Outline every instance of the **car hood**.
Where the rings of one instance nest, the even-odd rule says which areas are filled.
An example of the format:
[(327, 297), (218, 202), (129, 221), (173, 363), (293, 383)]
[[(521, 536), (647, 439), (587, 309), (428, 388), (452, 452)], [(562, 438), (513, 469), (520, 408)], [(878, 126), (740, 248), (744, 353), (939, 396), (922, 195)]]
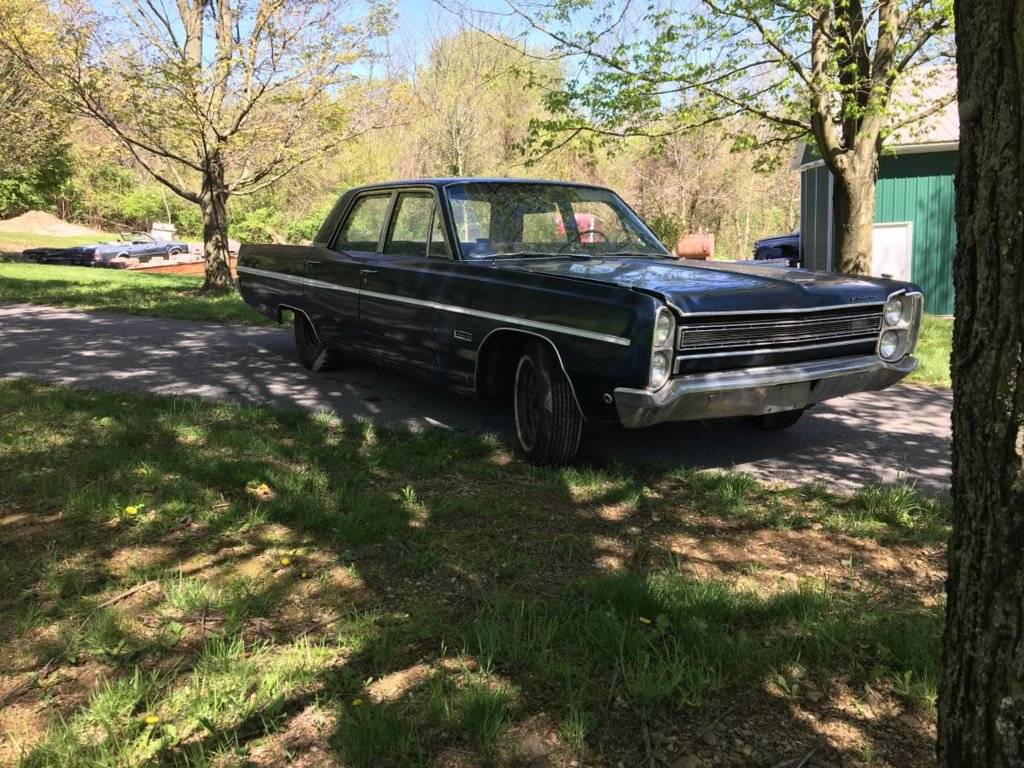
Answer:
[(589, 258), (541, 258), (498, 260), (492, 262), (495, 268), (549, 275), (632, 288), (658, 294), (685, 312), (710, 312), (744, 310), (800, 309), (881, 301), (894, 291), (906, 287), (905, 283), (889, 280), (781, 267), (722, 262), (629, 257)]

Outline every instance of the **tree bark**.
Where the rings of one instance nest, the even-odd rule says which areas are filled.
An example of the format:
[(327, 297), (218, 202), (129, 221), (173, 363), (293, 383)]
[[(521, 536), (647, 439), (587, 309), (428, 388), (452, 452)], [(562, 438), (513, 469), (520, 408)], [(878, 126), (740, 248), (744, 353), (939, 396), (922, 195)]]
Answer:
[(223, 162), (219, 154), (213, 154), (205, 163), (200, 199), (203, 221), (204, 257), (205, 265), (205, 278), (202, 290), (206, 292), (221, 292), (229, 290), (233, 284), (230, 269), (228, 238), (228, 222), (227, 213), (228, 199)]
[(834, 175), (833, 196), (834, 267), (836, 271), (851, 274), (870, 274), (871, 267), (876, 195), (877, 156), (862, 163), (863, 167), (852, 167), (842, 173)]
[(955, 183), (958, 244), (954, 272), (956, 311), (953, 351), (953, 530), (949, 551), (946, 627), (943, 646), (943, 676), (940, 687), (938, 755), (942, 766), (999, 768), (1024, 765), (1024, 255), (1024, 0), (956, 0), (955, 13), (961, 129), (960, 151)]

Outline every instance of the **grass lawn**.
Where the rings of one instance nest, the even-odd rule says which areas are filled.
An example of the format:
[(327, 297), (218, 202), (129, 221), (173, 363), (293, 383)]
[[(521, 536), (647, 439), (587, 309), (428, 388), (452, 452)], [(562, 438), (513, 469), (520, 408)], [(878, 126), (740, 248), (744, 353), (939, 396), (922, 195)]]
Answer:
[(930, 315), (925, 315), (916, 354), (920, 362), (919, 368), (907, 380), (935, 386), (951, 388), (950, 367), (950, 358), (952, 346), (953, 318)]
[(66, 236), (0, 231), (0, 253), (6, 252), (19, 253), (25, 249), (35, 247), (69, 247), (92, 244), (101, 241), (117, 239), (117, 235), (88, 235)]
[(174, 275), (144, 274), (108, 269), (15, 263), (0, 263), (0, 301), (11, 301), (158, 316), (192, 320), (256, 324), (269, 322), (243, 302), (236, 292), (218, 296), (203, 295), (199, 291), (202, 281), (199, 277)]
[(394, 433), (336, 418), (170, 398), (70, 390), (23, 381), (0, 381), (0, 760), (30, 766), (159, 765), (460, 766), (525, 765), (543, 755), (547, 765), (772, 765), (810, 752), (836, 765), (917, 766), (932, 765), (947, 509), (903, 487), (871, 488), (844, 498), (814, 486), (788, 489), (765, 486), (745, 475), (616, 467), (541, 470), (526, 465), (491, 437), (450, 432)]

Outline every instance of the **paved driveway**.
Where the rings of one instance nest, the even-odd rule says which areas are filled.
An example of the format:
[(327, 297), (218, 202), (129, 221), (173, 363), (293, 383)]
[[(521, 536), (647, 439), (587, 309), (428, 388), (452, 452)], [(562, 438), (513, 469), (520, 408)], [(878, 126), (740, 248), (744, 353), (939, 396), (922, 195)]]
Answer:
[[(251, 328), (25, 305), (0, 304), (0, 376), (30, 377), (79, 386), (136, 390), (297, 407), (309, 410), (330, 409), (343, 418), (368, 417), (384, 425), (416, 429), (430, 426), (498, 433), (511, 440), (510, 416), (502, 407), (462, 397), (360, 362), (330, 374), (310, 374), (294, 360), (290, 328)], [(789, 482), (819, 481), (846, 486), (906, 479), (931, 492), (947, 492), (950, 474), (950, 392), (901, 384), (881, 393), (865, 393), (835, 400), (809, 411), (796, 427), (781, 433), (763, 433), (737, 421), (665, 424), (637, 432), (613, 426), (594, 426), (585, 433), (584, 460), (602, 463), (616, 460), (734, 469)]]

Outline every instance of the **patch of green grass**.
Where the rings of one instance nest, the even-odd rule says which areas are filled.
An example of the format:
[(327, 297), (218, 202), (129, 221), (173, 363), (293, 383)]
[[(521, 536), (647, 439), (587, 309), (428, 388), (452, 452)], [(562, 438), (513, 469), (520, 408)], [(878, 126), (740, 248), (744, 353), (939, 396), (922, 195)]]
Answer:
[(308, 687), (328, 662), (330, 654), (325, 647), (301, 640), (283, 648), (266, 643), (248, 646), (241, 637), (214, 636), (202, 647), (194, 666), (182, 685), (172, 686), (173, 678), (142, 672), (137, 666), (130, 675), (107, 682), (72, 718), (56, 721), (46, 740), (30, 752), (23, 761), (24, 766), (60, 765), (64, 766), (141, 765), (161, 754), (169, 764), (198, 739), (208, 741), (211, 748), (229, 742), (233, 731), (245, 727), (257, 715), (262, 730), (281, 714), (282, 707), (289, 697)]
[(264, 324), (270, 322), (242, 301), (241, 297), (234, 291), (221, 295), (200, 294), (201, 277), (159, 274), (140, 274), (125, 270), (15, 263), (0, 264), (0, 301), (62, 306), (90, 310), (101, 310), (193, 320), (250, 324)]
[(514, 703), (514, 695), (507, 685), (489, 680), (483, 677), (473, 677), (459, 693), (457, 708), (460, 728), (485, 756), (492, 756), (497, 753), (502, 736), (511, 721)]
[[(761, 711), (801, 697), (804, 684), (867, 686), (932, 716), (942, 610), (934, 593), (896, 573), (877, 577), (870, 591), (814, 580), (819, 563), (786, 563), (803, 578), (783, 590), (765, 574), (763, 548), (744, 559), (745, 536), (769, 539), (781, 527), (787, 548), (799, 543), (790, 530), (841, 531), (933, 562), (947, 527), (945, 506), (900, 485), (841, 496), (824, 487), (770, 488), (743, 474), (621, 466), (541, 470), (514, 459), (494, 437), (439, 431), (409, 434), (333, 417), (146, 395), (73, 390), (26, 381), (0, 381), (0, 579), (0, 653), (27, 671), (49, 665), (54, 680), (101, 679), (94, 696), (45, 681), (25, 689), (26, 702), (55, 701), (53, 725), (26, 748), (25, 765), (233, 765), (279, 739), (309, 706), (339, 716), (317, 739), (347, 765), (431, 765), (452, 753), (471, 765), (515, 763), (523, 732), (539, 721), (559, 738), (553, 762), (644, 761), (637, 725), (706, 718), (728, 700)], [(730, 547), (729, 563), (714, 577), (697, 578), (689, 565), (716, 568), (722, 547)], [(835, 535), (836, 559), (862, 545)], [(374, 687), (407, 674), (383, 699)], [(149, 583), (151, 587), (123, 598), (126, 589)]]
[(346, 764), (357, 768), (379, 766), (407, 766), (413, 764), (419, 747), (413, 726), (400, 707), (384, 705), (378, 706), (358, 700), (356, 704), (344, 707), (334, 739), (335, 744), (346, 760)]
[(72, 247), (80, 245), (89, 245), (118, 239), (117, 235), (112, 234), (70, 235), (59, 235), (37, 234), (26, 232), (16, 232), (0, 231), (0, 251), (19, 252), (25, 249), (35, 247)]
[[(638, 712), (654, 713), (701, 706), (714, 692), (760, 684), (793, 665), (809, 665), (816, 674), (834, 674), (837, 669), (862, 682), (884, 681), (919, 706), (935, 702), (942, 620), (942, 609), (896, 608), (876, 603), (866, 596), (837, 593), (821, 582), (804, 582), (799, 588), (767, 596), (719, 581), (696, 579), (670, 570), (647, 574), (627, 573), (587, 581), (556, 604), (527, 599), (492, 599), (476, 618), (476, 639), (498, 672), (529, 671), (553, 684), (568, 677), (587, 681), (587, 698), (592, 707), (607, 699), (610, 684), (615, 695)], [(544, 632), (531, 634), (533, 643), (524, 643), (524, 624), (546, 627)], [(551, 666), (552, 658), (562, 659), (571, 672)]]
[(746, 473), (684, 469), (671, 470), (666, 477), (680, 484), (680, 489), (691, 501), (694, 509), (709, 515), (778, 530), (799, 530), (819, 525), (833, 531), (891, 542), (942, 543), (948, 537), (950, 512), (947, 500), (926, 495), (907, 483), (864, 487), (851, 496), (838, 495), (817, 484), (787, 488), (768, 488)]
[(950, 359), (952, 347), (953, 318), (925, 314), (923, 321), (918, 345), (915, 355), (919, 361), (919, 368), (909, 376), (908, 380), (934, 386), (951, 388)]

